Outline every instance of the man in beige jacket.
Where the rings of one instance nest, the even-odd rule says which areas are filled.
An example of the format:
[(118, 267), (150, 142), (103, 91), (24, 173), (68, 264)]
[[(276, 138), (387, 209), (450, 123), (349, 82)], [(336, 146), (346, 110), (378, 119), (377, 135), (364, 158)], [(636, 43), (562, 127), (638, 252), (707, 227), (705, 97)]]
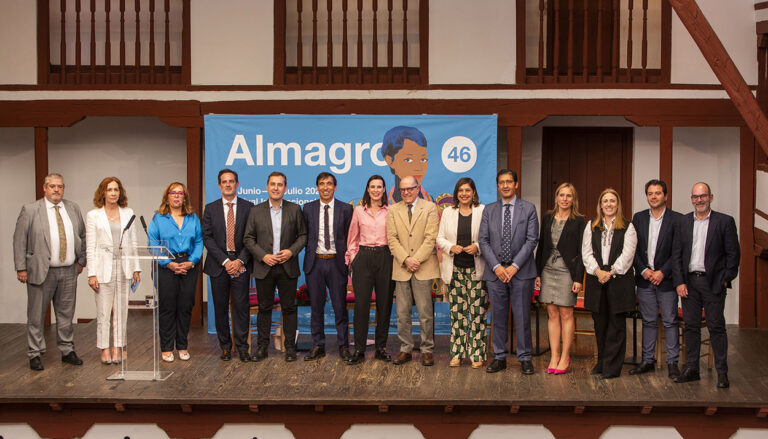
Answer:
[(420, 188), (416, 179), (409, 176), (400, 180), (400, 192), (403, 200), (389, 208), (386, 225), (389, 248), (393, 256), (393, 270), (392, 277), (396, 282), (396, 301), (398, 320), (398, 336), (401, 343), (399, 355), (393, 360), (393, 364), (402, 364), (411, 360), (414, 343), (412, 333), (411, 310), (415, 301), (420, 322), (421, 350), (421, 362), (425, 367), (434, 365), (433, 306), (431, 292), (432, 283), (439, 275), (439, 267), (435, 246), (439, 223), (437, 206), (432, 202), (419, 198)]

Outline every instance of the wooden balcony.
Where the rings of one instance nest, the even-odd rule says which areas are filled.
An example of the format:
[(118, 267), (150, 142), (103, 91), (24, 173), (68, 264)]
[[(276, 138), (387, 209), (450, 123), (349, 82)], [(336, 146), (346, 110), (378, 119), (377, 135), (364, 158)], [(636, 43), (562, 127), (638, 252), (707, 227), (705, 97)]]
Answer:
[(557, 84), (575, 85), (579, 84), (586, 87), (619, 86), (632, 87), (653, 84), (670, 84), (671, 46), (671, 8), (667, 0), (517, 0), (518, 61), (517, 82), (521, 84), (537, 84), (547, 87)]
[(43, 86), (48, 84), (87, 89), (97, 87), (117, 88), (140, 86), (153, 86), (164, 87), (186, 85), (190, 84), (190, 28), (190, 0), (38, 0), (38, 83)]
[(313, 88), (341, 87), (348, 88), (369, 88), (386, 87), (407, 88), (428, 85), (427, 68), (428, 0), (275, 0), (275, 60), (274, 83), (290, 87)]

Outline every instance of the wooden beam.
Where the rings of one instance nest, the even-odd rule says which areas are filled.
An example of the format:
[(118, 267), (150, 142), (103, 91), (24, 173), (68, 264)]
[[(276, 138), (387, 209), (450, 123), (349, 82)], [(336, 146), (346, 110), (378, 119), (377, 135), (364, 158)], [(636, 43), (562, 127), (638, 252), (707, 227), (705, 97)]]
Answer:
[(659, 174), (659, 178), (666, 183), (668, 190), (667, 206), (672, 206), (672, 200), (673, 174), (672, 170), (673, 166), (673, 127), (669, 126), (662, 126), (660, 129), (660, 151)]
[(748, 128), (742, 126), (740, 134), (739, 207), (739, 236), (741, 251), (739, 279), (739, 326), (743, 328), (755, 328), (757, 324), (756, 265), (754, 246), (754, 210), (756, 206), (755, 159), (755, 139)]
[(43, 191), (44, 178), (48, 173), (48, 127), (34, 127), (34, 147), (35, 169), (36, 200), (42, 198), (44, 194)]
[(516, 172), (518, 176), (518, 181), (520, 185), (517, 192), (518, 196), (522, 197), (522, 127), (518, 126), (511, 126), (507, 128), (507, 168)]
[(516, 84), (524, 84), (526, 81), (526, 6), (526, 0), (517, 0), (516, 7)]
[[(190, 197), (193, 209), (197, 212), (198, 216), (202, 216), (202, 177), (203, 173), (202, 162), (201, 129), (193, 127), (186, 130), (187, 136), (187, 188), (191, 196)], [(191, 324), (197, 326), (202, 326), (203, 322), (202, 291), (202, 268), (198, 270), (198, 281), (196, 286), (195, 299), (191, 317)]]
[(730, 56), (703, 13), (698, 6), (695, 0), (669, 0), (670, 4), (694, 40), (720, 82), (728, 94), (740, 114), (762, 148), (768, 153), (768, 120)]

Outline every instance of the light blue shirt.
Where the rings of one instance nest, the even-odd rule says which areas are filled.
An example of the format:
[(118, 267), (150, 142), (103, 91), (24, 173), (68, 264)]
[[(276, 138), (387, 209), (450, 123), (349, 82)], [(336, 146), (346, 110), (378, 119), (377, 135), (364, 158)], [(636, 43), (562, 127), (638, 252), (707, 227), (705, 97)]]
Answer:
[[(201, 225), (200, 221), (196, 214), (185, 215), (181, 229), (177, 224), (170, 214), (163, 215), (157, 212), (148, 226), (148, 245), (165, 245), (173, 254), (182, 253), (186, 253), (189, 255), (188, 260), (196, 265), (201, 261), (203, 250), (203, 243)], [(173, 260), (159, 260), (159, 265), (164, 267)]]
[(271, 216), (272, 227), (273, 237), (273, 245), (272, 254), (277, 254), (280, 250), (281, 227), (282, 223), (282, 199), (280, 205), (276, 210), (270, 200), (269, 204), (269, 208)]

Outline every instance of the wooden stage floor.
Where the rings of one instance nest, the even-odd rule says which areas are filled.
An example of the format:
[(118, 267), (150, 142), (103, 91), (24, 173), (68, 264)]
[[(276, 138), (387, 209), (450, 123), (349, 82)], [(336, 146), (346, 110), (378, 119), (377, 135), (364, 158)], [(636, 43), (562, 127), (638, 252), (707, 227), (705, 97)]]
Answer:
[[(301, 353), (298, 362), (285, 363), (282, 354), (271, 349), (269, 358), (261, 363), (242, 363), (236, 358), (227, 363), (220, 361), (216, 337), (205, 332), (203, 328), (193, 328), (190, 335), (191, 361), (161, 365), (175, 373), (165, 382), (129, 381), (107, 381), (106, 377), (117, 370), (117, 366), (102, 366), (95, 344), (95, 322), (75, 325), (76, 350), (86, 363), (79, 367), (62, 364), (55, 343), (54, 327), (46, 330), (48, 352), (43, 358), (45, 370), (37, 373), (29, 369), (26, 354), (26, 327), (22, 324), (0, 324), (0, 406), (31, 403), (58, 404), (225, 405), (268, 406), (272, 405), (335, 406), (428, 406), (452, 406), (567, 407), (708, 407), (766, 409), (768, 403), (768, 332), (728, 327), (731, 388), (726, 390), (716, 388), (716, 372), (706, 369), (706, 359), (702, 359), (702, 378), (700, 382), (677, 384), (668, 379), (665, 367), (641, 376), (630, 376), (626, 365), (621, 378), (603, 381), (588, 373), (594, 362), (592, 338), (579, 335), (570, 372), (561, 376), (548, 375), (545, 371), (549, 356), (545, 354), (534, 359), (535, 375), (523, 376), (516, 361), (510, 361), (506, 371), (492, 375), (469, 367), (450, 368), (446, 336), (438, 336), (434, 367), (422, 367), (416, 353), (413, 362), (400, 366), (373, 360), (370, 348), (365, 362), (351, 367), (339, 360), (333, 337), (328, 338), (328, 356), (317, 362), (304, 362)], [(151, 319), (147, 314), (131, 314), (129, 325), (129, 354), (131, 369), (151, 370)], [(390, 335), (390, 353), (397, 353), (397, 336)], [(543, 320), (542, 344), (546, 345), (546, 324)]]

